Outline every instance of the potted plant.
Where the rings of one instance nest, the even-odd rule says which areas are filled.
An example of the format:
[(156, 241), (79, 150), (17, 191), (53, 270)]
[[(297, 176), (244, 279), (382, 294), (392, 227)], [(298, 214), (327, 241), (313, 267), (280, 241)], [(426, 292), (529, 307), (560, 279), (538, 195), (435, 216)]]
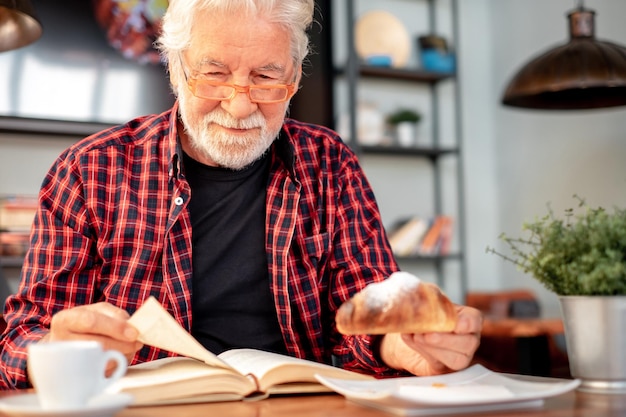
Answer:
[(406, 108), (402, 108), (390, 114), (389, 114), (386, 120), (389, 125), (394, 129), (398, 143), (402, 146), (414, 146), (416, 137), (416, 125), (421, 119), (421, 114), (414, 110)]
[(591, 207), (577, 195), (578, 209), (568, 209), (560, 219), (549, 209), (548, 214), (532, 222), (524, 223), (522, 229), (528, 236), (514, 238), (503, 234), (499, 237), (507, 244), (511, 254), (503, 254), (491, 248), (486, 249), (517, 265), (522, 271), (529, 273), (549, 290), (557, 294), (561, 304), (571, 375), (582, 380), (580, 389), (588, 391), (618, 393), (626, 393), (626, 298), (626, 209), (615, 208), (611, 212), (601, 207)]

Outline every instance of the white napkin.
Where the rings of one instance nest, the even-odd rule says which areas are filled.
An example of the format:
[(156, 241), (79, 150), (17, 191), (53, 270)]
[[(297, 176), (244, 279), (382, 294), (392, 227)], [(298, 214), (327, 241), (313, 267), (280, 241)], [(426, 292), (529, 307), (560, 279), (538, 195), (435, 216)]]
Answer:
[(398, 388), (398, 396), (415, 401), (442, 404), (446, 404), (480, 402), (484, 402), (514, 398), (515, 396), (509, 389), (503, 386), (495, 385), (488, 385), (473, 384), (469, 385), (450, 385), (434, 386), (412, 385), (403, 385)]

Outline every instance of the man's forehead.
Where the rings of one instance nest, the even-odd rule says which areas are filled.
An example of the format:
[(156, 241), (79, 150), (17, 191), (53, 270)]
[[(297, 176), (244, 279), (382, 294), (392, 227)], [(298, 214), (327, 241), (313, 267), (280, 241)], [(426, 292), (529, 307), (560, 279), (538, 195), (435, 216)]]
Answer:
[(290, 33), (285, 26), (271, 21), (263, 16), (242, 14), (237, 16), (218, 14), (202, 13), (193, 24), (192, 31), (192, 38), (188, 49), (185, 54), (186, 60), (189, 66), (198, 71), (220, 69), (230, 72), (275, 72), (288, 76), (294, 69)]
[[(211, 56), (202, 56), (196, 63), (196, 65), (201, 68), (206, 67), (214, 67), (223, 68), (227, 70), (232, 68), (229, 67), (229, 63), (222, 60), (218, 58)], [(270, 71), (285, 72), (289, 66), (288, 63), (279, 62), (272, 60), (268, 60), (267, 63), (259, 63), (252, 68), (259, 71)]]

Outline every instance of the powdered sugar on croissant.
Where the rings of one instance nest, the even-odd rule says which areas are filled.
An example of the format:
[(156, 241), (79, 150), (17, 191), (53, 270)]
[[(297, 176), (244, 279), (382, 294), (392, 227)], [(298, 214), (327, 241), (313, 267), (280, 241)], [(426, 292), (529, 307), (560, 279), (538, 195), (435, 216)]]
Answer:
[(370, 284), (343, 304), (337, 312), (336, 319), (337, 329), (343, 334), (369, 334), (447, 332), (451, 331), (456, 327), (457, 315), (455, 307), (436, 285), (424, 282), (412, 274), (405, 272), (396, 272), (384, 281)]

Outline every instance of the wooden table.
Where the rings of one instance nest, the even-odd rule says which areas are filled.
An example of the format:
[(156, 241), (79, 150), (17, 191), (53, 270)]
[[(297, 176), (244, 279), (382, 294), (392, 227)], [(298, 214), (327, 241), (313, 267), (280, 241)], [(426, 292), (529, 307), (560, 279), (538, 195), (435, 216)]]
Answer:
[[(119, 413), (115, 417), (205, 417), (209, 416), (248, 417), (332, 417), (336, 416), (349, 417), (388, 417), (394, 415), (360, 406), (347, 401), (341, 395), (329, 394), (324, 395), (275, 397), (255, 402), (235, 402), (202, 404), (128, 408)], [(450, 416), (470, 417), (487, 416), (520, 417), (591, 417), (626, 416), (626, 395), (608, 395), (592, 394), (575, 391), (547, 399), (543, 407), (538, 408), (465, 414), (451, 414)]]

